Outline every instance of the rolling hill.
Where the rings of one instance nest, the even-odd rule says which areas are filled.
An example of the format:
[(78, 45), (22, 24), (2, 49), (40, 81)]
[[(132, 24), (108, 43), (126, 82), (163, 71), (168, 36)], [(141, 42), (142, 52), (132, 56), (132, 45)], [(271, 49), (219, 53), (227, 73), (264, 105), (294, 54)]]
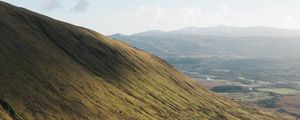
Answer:
[(125, 35), (119, 34), (111, 35), (112, 38), (123, 41), (131, 45), (159, 56), (177, 68), (187, 73), (198, 73), (202, 76), (214, 76), (220, 79), (233, 80), (239, 79), (241, 77), (257, 81), (261, 80), (268, 81), (297, 81), (300, 79), (299, 68), (300, 50), (298, 46), (300, 42), (299, 30), (291, 30), (263, 27), (244, 27), (214, 26), (216, 27), (200, 28), (190, 27), (172, 31), (148, 31), (131, 35)]
[(201, 28), (190, 28), (192, 27), (171, 31), (148, 31), (134, 34), (130, 35), (116, 34), (110, 36), (110, 37), (124, 41), (134, 46), (147, 51), (164, 58), (167, 58), (177, 56), (185, 57), (218, 56), (226, 56), (249, 57), (300, 57), (300, 50), (298, 46), (296, 46), (300, 44), (299, 37), (300, 39), (300, 30), (290, 30), (274, 28), (260, 27), (254, 27), (244, 28), (224, 26), (215, 26), (217, 27)]
[(153, 55), (138, 49), (132, 47), (122, 42), (111, 39), (91, 30), (66, 23), (32, 12), (23, 8), (16, 7), (0, 1), (0, 95), (0, 119), (28, 120), (35, 119), (45, 119), (49, 120), (64, 119), (112, 119), (130, 120), (153, 119), (222, 119), (265, 120), (284, 119), (278, 116), (241, 106), (231, 101), (216, 95), (208, 91), (174, 68), (161, 59)]

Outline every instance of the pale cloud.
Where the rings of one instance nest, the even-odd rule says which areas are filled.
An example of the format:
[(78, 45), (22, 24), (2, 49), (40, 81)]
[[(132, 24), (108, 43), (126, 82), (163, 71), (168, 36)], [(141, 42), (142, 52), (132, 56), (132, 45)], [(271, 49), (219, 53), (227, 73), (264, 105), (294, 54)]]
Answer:
[(183, 23), (186, 24), (194, 23), (197, 22), (195, 23), (199, 22), (203, 14), (201, 10), (197, 8), (182, 8), (181, 11), (181, 16), (183, 19)]
[(286, 17), (286, 21), (289, 22), (290, 22), (295, 18), (294, 15), (290, 14), (289, 13)]
[(129, 12), (129, 16), (134, 17), (140, 18), (142, 19), (155, 20), (153, 21), (161, 19), (164, 14), (165, 14), (165, 10), (160, 7), (161, 6), (156, 5), (154, 6), (149, 7), (147, 6), (141, 6), (137, 8), (137, 10), (130, 13)]
[(202, 12), (200, 9), (196, 8), (183, 8), (181, 9), (183, 13), (183, 16), (185, 16), (189, 18), (194, 18), (201, 17), (203, 13)]
[(157, 5), (155, 9), (155, 13), (156, 11), (154, 18), (153, 16), (153, 20), (158, 20), (163, 17), (164, 13), (165, 15), (165, 10), (161, 8), (161, 7)]
[[(142, 31), (149, 29), (154, 29), (169, 30), (176, 29), (189, 26), (211, 26), (221, 24), (226, 24), (226, 21), (230, 21), (229, 19), (241, 18), (238, 16), (234, 16), (231, 8), (227, 5), (220, 6), (217, 13), (212, 13), (203, 11), (199, 8), (186, 7), (175, 9), (171, 9), (163, 8), (157, 4), (152, 6), (141, 6), (137, 7), (134, 11), (116, 13), (112, 14), (105, 18), (104, 24), (109, 23), (116, 23), (114, 24), (110, 24), (113, 28), (118, 27), (122, 27), (128, 29), (126, 34)], [(244, 15), (243, 18), (247, 18)]]
[(298, 17), (294, 14), (286, 14), (280, 17), (276, 14), (260, 14), (252, 13), (251, 11), (246, 14), (237, 13), (232, 7), (226, 4), (222, 4), (224, 5), (216, 6), (214, 11), (210, 11), (206, 9), (202, 8), (190, 7), (170, 8), (162, 7), (159, 5), (147, 5), (139, 6), (134, 9), (127, 11), (118, 11), (113, 13), (104, 13), (94, 14), (90, 16), (87, 11), (84, 18), (79, 13), (77, 18), (70, 18), (70, 16), (64, 16), (68, 19), (74, 23), (82, 26), (86, 26), (92, 29), (96, 30), (105, 34), (112, 34), (118, 32), (126, 34), (130, 34), (147, 30), (159, 29), (160, 30), (172, 30), (190, 26), (201, 27), (205, 27), (219, 25), (221, 24), (233, 26), (251, 26), (272, 25), (276, 25), (286, 27), (299, 27), (298, 23), (297, 25)]
[(62, 1), (60, 0), (42, 0), (40, 1), (41, 7), (41, 9), (44, 10), (50, 11), (55, 9), (62, 8), (62, 6), (60, 2)]
[(75, 6), (74, 6), (72, 10), (74, 10), (76, 12), (83, 12), (87, 10), (88, 10), (89, 2), (86, 0), (79, 0)]
[(239, 0), (217, 0), (213, 1), (195, 0), (159, 1), (161, 0), (147, 0), (121, 1), (115, 2), (118, 0), (2, 0), (36, 11), (54, 18), (75, 24), (80, 26), (87, 27), (106, 34), (112, 34), (118, 32), (129, 34), (153, 29), (166, 30), (172, 30), (190, 26), (201, 27), (215, 26), (221, 24), (243, 27), (248, 26), (264, 26), (285, 28), (292, 29), (300, 29), (300, 15), (299, 10), (300, 0), (285, 1), (281, 0), (271, 1), (267, 0), (251, 0), (247, 1)]
[(228, 15), (232, 13), (232, 10), (230, 6), (226, 4), (224, 4), (221, 8), (221, 10), (224, 15)]
[(73, 7), (71, 3), (71, 5), (66, 5), (64, 6), (61, 4), (66, 3), (71, 1), (65, 0), (40, 0), (40, 3), (39, 3), (41, 10), (51, 11), (61, 9), (63, 8), (63, 10), (68, 11), (80, 12), (84, 12), (87, 11), (90, 4), (89, 3), (87, 0), (77, 0), (74, 4), (74, 5)]

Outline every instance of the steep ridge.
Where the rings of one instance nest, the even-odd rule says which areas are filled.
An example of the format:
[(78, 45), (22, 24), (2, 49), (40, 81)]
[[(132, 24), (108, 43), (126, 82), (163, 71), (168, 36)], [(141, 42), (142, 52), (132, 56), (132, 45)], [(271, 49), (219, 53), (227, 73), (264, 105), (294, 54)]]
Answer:
[[(8, 103), (14, 111), (19, 115), (21, 119), (93, 119), (169, 119), (231, 119), (256, 120), (268, 119), (272, 120), (277, 119), (284, 119), (277, 116), (251, 109), (246, 108), (221, 97), (216, 96), (203, 88), (156, 56), (150, 54), (129, 46), (126, 44), (106, 37), (93, 31), (49, 18), (45, 16), (2, 2), (0, 2), (0, 90), (0, 98)], [(0, 109), (0, 118), (7, 119), (7, 114), (4, 110)]]

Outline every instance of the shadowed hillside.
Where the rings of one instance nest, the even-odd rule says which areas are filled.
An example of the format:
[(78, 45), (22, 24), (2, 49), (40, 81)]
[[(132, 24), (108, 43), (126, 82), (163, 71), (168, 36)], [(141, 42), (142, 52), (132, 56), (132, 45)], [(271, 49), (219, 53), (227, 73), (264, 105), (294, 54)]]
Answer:
[(227, 119), (259, 120), (266, 119), (273, 120), (277, 118), (281, 120), (282, 118), (269, 114), (246, 108), (213, 94), (205, 90), (187, 77), (162, 60), (155, 56), (127, 45), (119, 41), (113, 40), (93, 31), (58, 21), (29, 11), (22, 8), (18, 8), (0, 1), (0, 89), (0, 98), (2, 102), (0, 108), (0, 119), (92, 119), (126, 119), (130, 120), (137, 119)]

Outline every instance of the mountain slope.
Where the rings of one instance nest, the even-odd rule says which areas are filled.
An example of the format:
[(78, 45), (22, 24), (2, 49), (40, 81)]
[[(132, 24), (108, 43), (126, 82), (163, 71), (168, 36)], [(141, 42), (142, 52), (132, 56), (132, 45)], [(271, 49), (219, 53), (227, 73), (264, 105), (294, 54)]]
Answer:
[(268, 114), (249, 109), (217, 96), (207, 91), (159, 58), (155, 56), (129, 46), (121, 42), (106, 37), (93, 31), (58, 21), (29, 11), (22, 8), (18, 8), (3, 2), (0, 2), (0, 79), (0, 98), (2, 102), (0, 109), (0, 118), (7, 119), (122, 119), (235, 119), (242, 119), (246, 120), (263, 119), (282, 119)]

